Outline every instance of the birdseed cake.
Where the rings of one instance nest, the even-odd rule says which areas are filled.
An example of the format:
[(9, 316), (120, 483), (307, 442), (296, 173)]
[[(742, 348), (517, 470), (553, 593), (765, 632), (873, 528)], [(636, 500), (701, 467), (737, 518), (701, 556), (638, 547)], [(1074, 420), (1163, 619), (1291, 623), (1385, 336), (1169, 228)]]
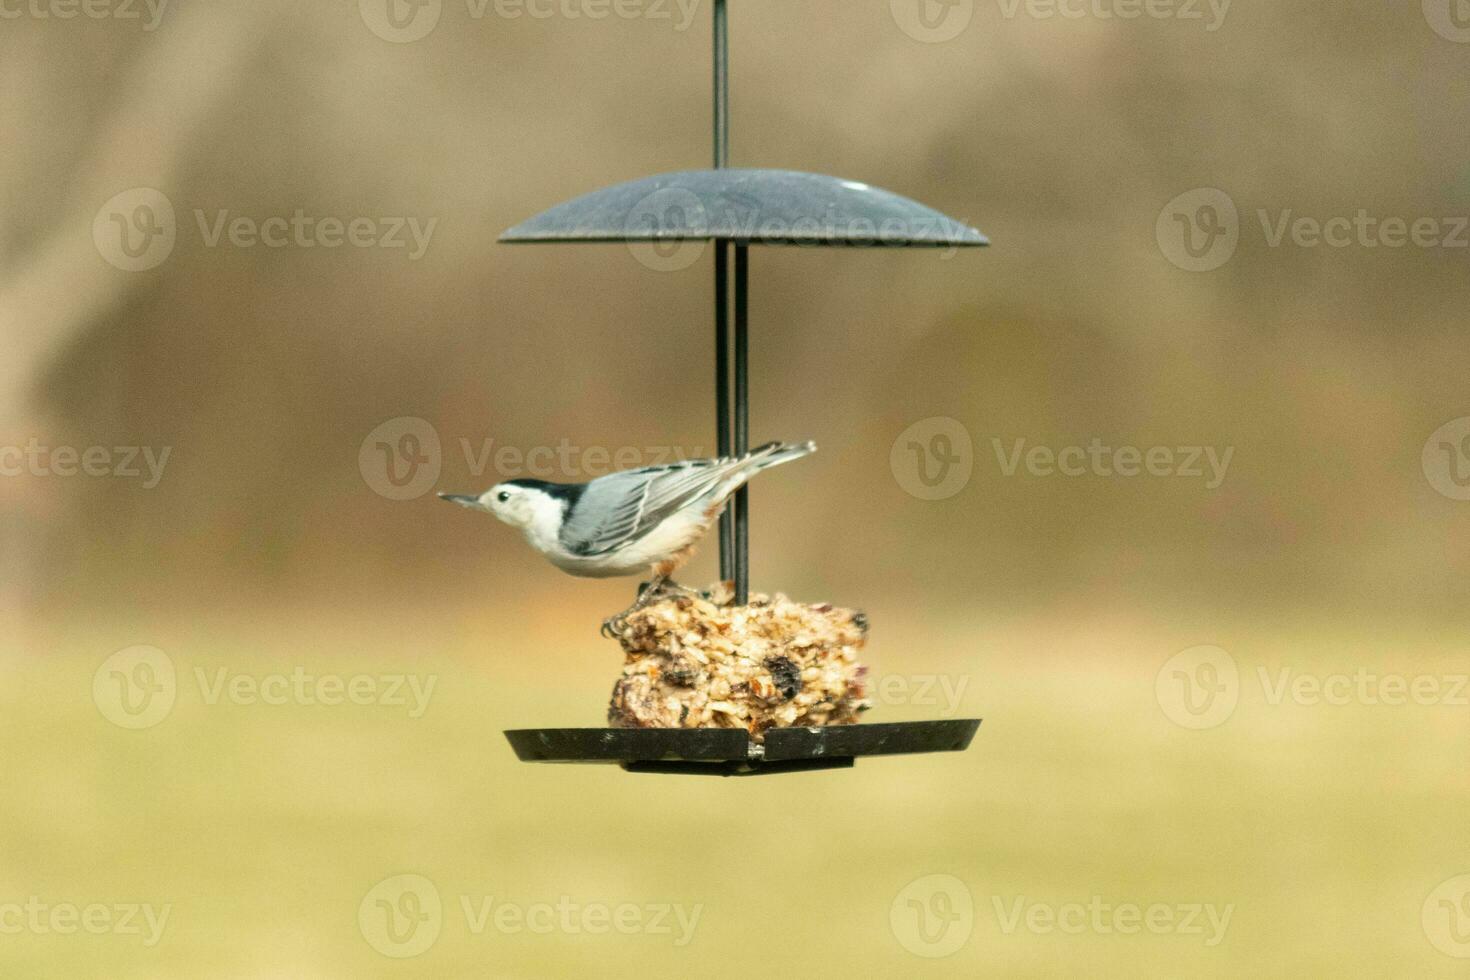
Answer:
[(734, 606), (728, 584), (716, 586), (703, 596), (677, 595), (661, 598), (611, 624), (608, 633), (620, 642), (627, 659), (614, 688), (607, 718), (613, 728), (745, 728), (758, 742), (769, 727), (852, 725), (870, 705), (867, 696), (868, 669), (856, 659), (865, 642), (868, 624), (864, 614), (829, 604), (800, 604), (779, 593), (770, 596), (752, 593), (747, 606)]

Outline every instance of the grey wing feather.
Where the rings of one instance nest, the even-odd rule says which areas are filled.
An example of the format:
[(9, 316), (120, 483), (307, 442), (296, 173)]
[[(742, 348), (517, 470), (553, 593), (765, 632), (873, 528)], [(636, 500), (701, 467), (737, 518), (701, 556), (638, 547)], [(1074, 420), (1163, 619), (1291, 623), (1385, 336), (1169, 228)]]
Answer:
[(563, 524), (559, 537), (564, 547), (577, 555), (590, 556), (606, 554), (638, 539), (675, 512), (718, 488), (724, 480), (748, 461), (742, 460), (699, 460), (676, 465), (614, 473), (591, 482)]

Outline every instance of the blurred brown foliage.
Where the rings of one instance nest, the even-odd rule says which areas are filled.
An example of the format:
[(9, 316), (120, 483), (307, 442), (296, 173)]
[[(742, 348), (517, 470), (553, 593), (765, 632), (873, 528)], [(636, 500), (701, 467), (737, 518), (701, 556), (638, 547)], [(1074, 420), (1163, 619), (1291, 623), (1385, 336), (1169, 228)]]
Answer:
[[(1439, 424), (1467, 413), (1466, 250), (1269, 247), (1256, 214), (1447, 216), (1470, 212), (1467, 48), (1434, 35), (1413, 5), (1242, 4), (1218, 31), (1172, 21), (1035, 20), (980, 3), (970, 29), (950, 43), (921, 45), (896, 28), (885, 3), (748, 1), (733, 10), (734, 164), (838, 173), (907, 194), (982, 228), (995, 247), (959, 254), (766, 249), (753, 256), (754, 437), (815, 439), (824, 451), (754, 493), (756, 585), (848, 601), (912, 592), (979, 606), (1141, 603), (1456, 611), (1464, 601), (1470, 521), (1420, 473), (1419, 449)], [(612, 182), (708, 164), (708, 10), (686, 31), (648, 20), (469, 18), (453, 3), (427, 39), (391, 45), (366, 29), (355, 4), (179, 3), (152, 33), (106, 21), (21, 21), (1, 32), (0, 293), (2, 443), (172, 446), (168, 476), (153, 490), (116, 478), (1, 480), (7, 592), (24, 600), (248, 602), (254, 597), (562, 595), (572, 588), (503, 529), (433, 501), (391, 502), (371, 492), (356, 466), (361, 440), (384, 419), (421, 415), (444, 437), (443, 490), (481, 489), (458, 443), (712, 446), (709, 260), (677, 274), (651, 272), (619, 247), (507, 247), (498, 232), (553, 203)], [(1003, 477), (991, 439), (1235, 447), (1229, 479), (1213, 493), (1191, 480)], [(205, 247), (194, 210), (249, 215), (415, 216), (439, 221), (429, 252)], [(1221, 187), (1241, 206), (1241, 248), (1225, 268), (1199, 275), (1175, 268), (1154, 243), (1154, 221), (1167, 200), (1194, 187)], [(179, 210), (178, 247), (159, 269), (127, 274), (99, 260), (89, 232), (99, 206), (138, 185), (160, 188)], [(939, 414), (962, 420), (976, 439), (972, 482), (943, 503), (910, 498), (888, 470), (891, 442), (911, 422)], [(627, 585), (582, 585), (600, 599), (621, 599)], [(711, 544), (692, 580), (712, 578)]]

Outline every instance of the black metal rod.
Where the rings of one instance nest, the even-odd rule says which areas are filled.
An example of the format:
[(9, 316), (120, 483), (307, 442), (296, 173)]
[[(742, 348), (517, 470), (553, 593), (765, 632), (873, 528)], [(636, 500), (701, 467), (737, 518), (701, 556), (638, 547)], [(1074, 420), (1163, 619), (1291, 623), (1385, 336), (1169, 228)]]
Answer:
[[(717, 456), (724, 457), (731, 455), (732, 441), (729, 304), (729, 242), (719, 238), (715, 243), (715, 305)], [(719, 523), (720, 576), (722, 581), (734, 580), (735, 528), (730, 507), (721, 512)]]
[(713, 127), (714, 158), (713, 167), (717, 169), (728, 166), (729, 150), (729, 108), (728, 35), (726, 0), (713, 0), (713, 80), (714, 86)]
[[(734, 328), (734, 427), (733, 454), (742, 455), (749, 450), (748, 318), (748, 245), (737, 243), (735, 247)], [(749, 510), (748, 487), (743, 485), (736, 493), (734, 500), (735, 566), (735, 603), (745, 605), (748, 598), (749, 560)]]
[[(730, 279), (728, 239), (715, 241), (716, 365), (717, 454), (722, 457), (732, 455), (735, 422), (732, 417), (731, 390)], [(713, 55), (712, 59), (713, 91), (713, 166), (717, 169), (727, 167), (729, 158), (729, 69), (727, 0), (713, 0)], [(739, 543), (735, 507), (733, 503), (722, 512), (719, 522), (720, 574), (723, 581), (735, 581), (737, 602), (745, 602), (743, 563), (737, 558), (746, 550)]]

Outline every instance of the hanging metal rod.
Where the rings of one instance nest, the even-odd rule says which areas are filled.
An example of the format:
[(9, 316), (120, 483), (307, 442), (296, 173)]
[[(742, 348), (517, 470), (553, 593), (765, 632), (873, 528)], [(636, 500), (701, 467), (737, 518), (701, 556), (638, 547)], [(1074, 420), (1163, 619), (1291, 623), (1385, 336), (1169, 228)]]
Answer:
[[(748, 448), (748, 404), (746, 320), (746, 246), (735, 247), (735, 329), (733, 343), (730, 330), (731, 274), (729, 255), (732, 246), (728, 239), (716, 239), (714, 252), (715, 268), (716, 398), (717, 446), (719, 456), (744, 453)], [(713, 165), (716, 170), (729, 166), (729, 68), (727, 0), (713, 0)], [(734, 581), (736, 604), (745, 604), (748, 594), (748, 501), (744, 487), (721, 516), (719, 526), (721, 579)], [(735, 392), (732, 399), (732, 366)]]
[[(735, 247), (734, 413), (733, 453), (738, 456), (749, 450), (748, 346), (748, 246), (738, 243)], [(734, 579), (735, 583), (735, 604), (745, 605), (748, 597), (749, 563), (749, 489), (747, 484), (737, 491), (733, 501), (735, 544)]]

